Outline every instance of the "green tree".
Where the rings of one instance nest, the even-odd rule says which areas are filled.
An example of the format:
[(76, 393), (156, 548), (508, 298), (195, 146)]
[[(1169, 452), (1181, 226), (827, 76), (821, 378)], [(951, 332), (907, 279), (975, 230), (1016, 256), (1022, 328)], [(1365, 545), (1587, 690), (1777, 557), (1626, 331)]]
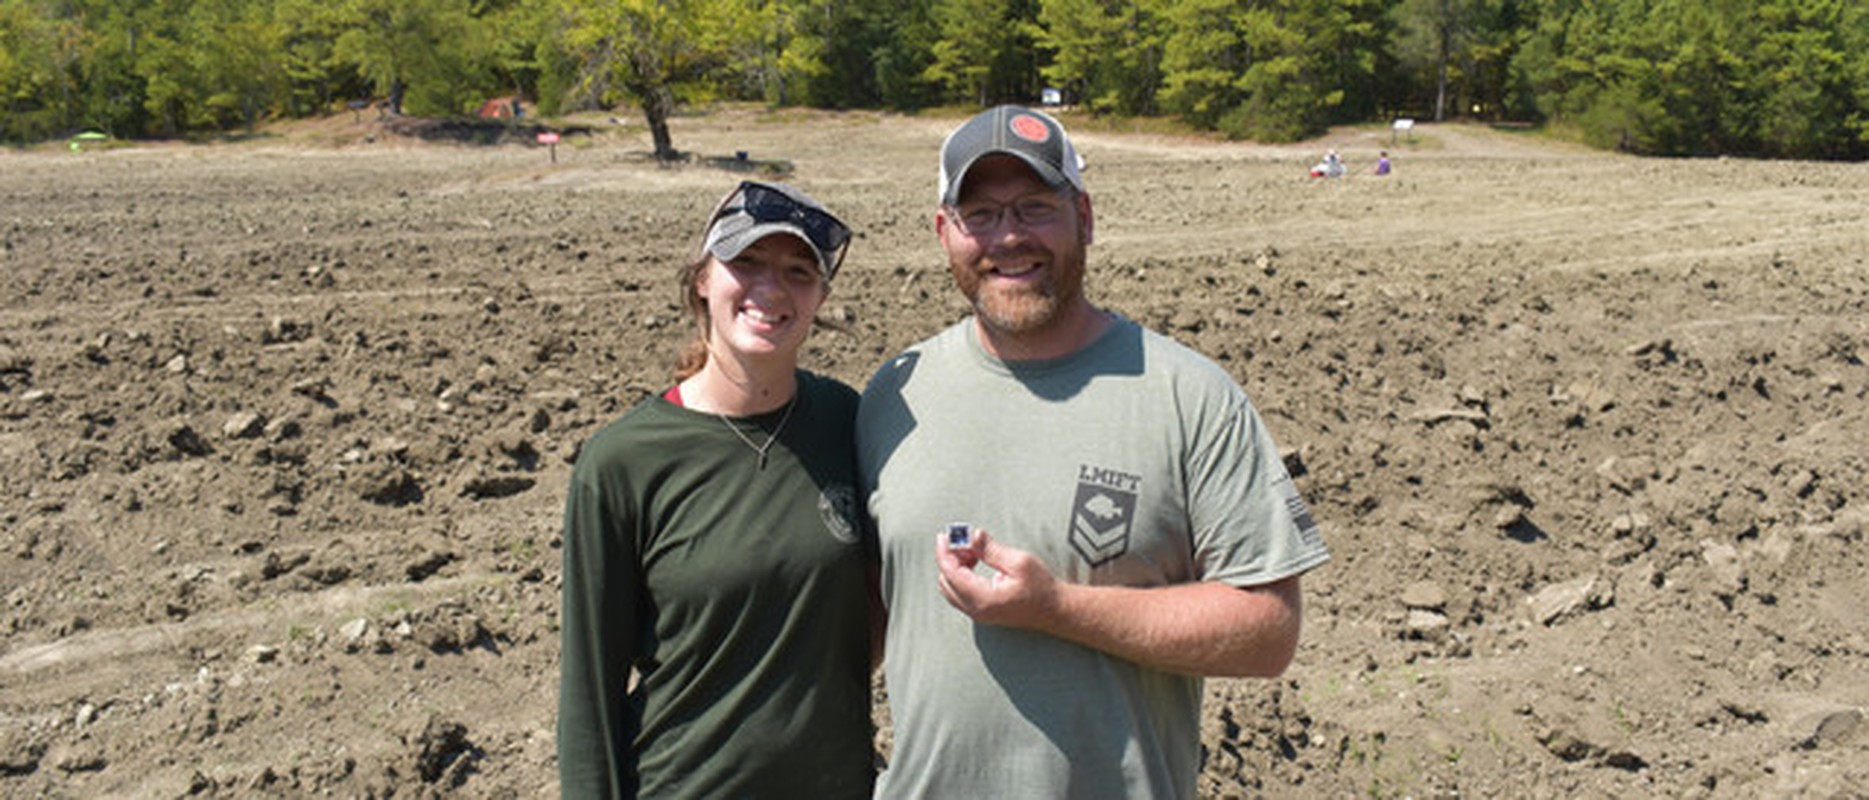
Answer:
[(1752, 83), (1757, 89), (1758, 134), (1766, 153), (1801, 158), (1835, 158), (1862, 152), (1860, 144), (1865, 107), (1861, 100), (1864, 50), (1847, 48), (1864, 44), (1869, 17), (1862, 3), (1851, 0), (1784, 0), (1759, 7), (1761, 35), (1750, 61), (1755, 70)]
[(4, 114), (0, 116), (0, 137), (10, 141), (44, 138), (60, 126), (65, 110), (56, 102), (61, 78), (57, 55), (60, 26), (43, 14), (29, 0), (4, 0), (0, 5), (0, 100), (4, 101)]
[(1278, 0), (1247, 11), (1242, 17), (1241, 28), (1246, 39), (1255, 43), (1255, 57), (1235, 84), (1247, 93), (1247, 102), (1222, 121), (1222, 131), (1264, 141), (1291, 141), (1323, 131), (1345, 93), (1336, 81), (1332, 64), (1340, 42), (1351, 28), (1348, 9), (1334, 0)]
[(1655, 134), (1665, 112), (1659, 101), (1645, 94), (1634, 81), (1617, 83), (1593, 94), (1591, 103), (1577, 118), (1586, 142), (1594, 147), (1640, 153), (1653, 153), (1661, 149)]
[(1869, 9), (1860, 4), (1845, 6), (1838, 26), (1839, 45), (1845, 53), (1859, 54), (1844, 63), (1844, 82), (1849, 88), (1851, 110), (1844, 122), (1845, 129), (1854, 134), (1850, 146), (1850, 157), (1857, 160), (1869, 158), (1869, 59), (1860, 58), (1860, 54), (1869, 52)]
[(932, 13), (937, 0), (905, 0), (893, 6), (892, 12), (882, 14), (877, 26), (882, 35), (872, 47), (866, 51), (871, 64), (878, 97), (882, 104), (899, 109), (916, 109), (941, 102), (941, 88), (938, 82), (930, 77), (935, 61), (933, 43), (937, 40), (939, 28)]
[(491, 43), (491, 65), (494, 85), (512, 93), (538, 102), (543, 95), (541, 85), (547, 82), (546, 75), (557, 67), (550, 41), (556, 16), (548, 6), (529, 0), (499, 0), (487, 5), (481, 19), (483, 29)]
[(1163, 106), (1193, 124), (1222, 131), (1228, 135), (1267, 141), (1291, 141), (1316, 133), (1338, 118), (1348, 85), (1359, 86), (1359, 100), (1373, 107), (1376, 55), (1361, 48), (1378, 47), (1381, 13), (1380, 1), (1346, 2), (1339, 0), (1181, 0), (1166, 9)]
[[(836, 108), (893, 106), (901, 108), (918, 108), (926, 102), (927, 87), (914, 80), (928, 62), (915, 63), (914, 51), (928, 39), (914, 40), (915, 33), (903, 33), (918, 21), (927, 21), (928, 0), (815, 0), (804, 34), (821, 40), (815, 56), (824, 69), (811, 75), (803, 91), (792, 92), (792, 97), (810, 105)], [(884, 77), (890, 70), (901, 70), (906, 79), (885, 90), (885, 80), (895, 81), (897, 76)]]
[(1027, 100), (1034, 97), (1039, 71), (1031, 38), (1038, 7), (1032, 3), (1019, 0), (936, 0), (931, 12), (937, 35), (931, 49), (933, 57), (924, 77), (944, 88), (948, 99), (985, 106), (1000, 100)]
[(1390, 42), (1395, 33), (1388, 11), (1392, 0), (1339, 0), (1333, 20), (1339, 29), (1327, 41), (1333, 45), (1319, 55), (1323, 62), (1320, 67), (1326, 81), (1343, 92), (1330, 110), (1330, 121), (1335, 122), (1355, 122), (1374, 118), (1395, 104), (1386, 101), (1384, 93), (1395, 80), (1396, 62)]
[(280, 56), (286, 83), (285, 112), (292, 116), (306, 116), (326, 112), (338, 99), (363, 101), (372, 87), (358, 72), (356, 65), (338, 57), (334, 41), (345, 31), (346, 17), (344, 9), (325, 0), (276, 0), (273, 17), (280, 30)]
[[(781, 105), (805, 104), (818, 107), (839, 108), (890, 105), (912, 108), (921, 105), (928, 90), (914, 78), (927, 67), (926, 37), (917, 38), (915, 34), (898, 34), (928, 20), (928, 1), (920, 0), (766, 0), (778, 8), (781, 18), (767, 23), (756, 47), (766, 53), (770, 71), (758, 82), (759, 96)], [(886, 80), (895, 82), (897, 97), (882, 88)], [(761, 59), (746, 59), (747, 64)]]
[(1544, 0), (1512, 65), (1525, 78), (1541, 114), (1576, 121), (1591, 144), (1644, 153), (1669, 154), (1731, 153), (1810, 158), (1859, 158), (1864, 155), (1865, 77), (1869, 71), (1857, 56), (1869, 42), (1869, 14), (1861, 3), (1842, 0), (1629, 0), (1603, 2)]
[(200, 124), (224, 129), (237, 122), (251, 130), (262, 116), (281, 106), (288, 94), (283, 47), (283, 31), (271, 21), (271, 3), (258, 0), (197, 0), (188, 11), (188, 26), (193, 46), (190, 56), (196, 66), (195, 73), (203, 83), (196, 87), (204, 112)]
[(1517, 19), (1517, 6), (1510, 0), (1404, 0), (1394, 8), (1398, 37), (1398, 50), (1403, 66), (1429, 78), (1433, 88), (1433, 120), (1445, 120), (1451, 113), (1495, 113), (1503, 106), (1505, 80), (1516, 40), (1508, 26)]
[(1167, 0), (1041, 0), (1035, 43), (1052, 54), (1051, 64), (1041, 71), (1046, 79), (1095, 111), (1128, 114), (1151, 114), (1157, 111), (1156, 98), (1162, 87), (1166, 21), (1162, 13)]
[(183, 33), (180, 23), (184, 14), (178, 9), (152, 6), (139, 9), (129, 22), (137, 32), (133, 71), (143, 83), (143, 104), (150, 116), (151, 132), (166, 136), (175, 136), (187, 130), (200, 116), (194, 87), (198, 82), (188, 50), (181, 40)]
[(79, 124), (122, 136), (142, 135), (150, 131), (152, 119), (147, 108), (147, 82), (137, 71), (137, 60), (147, 37), (148, 17), (155, 16), (142, 4), (109, 2), (105, 0), (86, 11), (86, 26), (91, 38), (80, 74), (81, 108)]
[(474, 14), (470, 0), (348, 0), (341, 7), (343, 32), (336, 38), (333, 56), (351, 65), (385, 97), (390, 113), (401, 114), (406, 109), (418, 114), (462, 113), (479, 104), (491, 86), (491, 49), (486, 28)]
[(1660, 0), (1646, 16), (1640, 36), (1626, 45), (1654, 65), (1652, 70), (1638, 67), (1631, 70), (1644, 76), (1638, 87), (1660, 107), (1650, 117), (1644, 136), (1654, 151), (1681, 154), (1708, 154), (1747, 148), (1743, 142), (1754, 140), (1752, 114), (1744, 110), (1745, 58), (1741, 54), (1752, 49), (1749, 19), (1751, 0)]
[(826, 44), (831, 32), (831, 23), (841, 5), (834, 0), (757, 0), (750, 9), (751, 17), (746, 27), (751, 37), (730, 43), (732, 54), (726, 63), (734, 65), (730, 72), (742, 85), (740, 95), (760, 98), (778, 105), (792, 105), (811, 92), (813, 82), (830, 73), (825, 58)]
[(1540, 4), (1526, 41), (1514, 61), (1535, 97), (1540, 113), (1552, 119), (1574, 119), (1584, 111), (1615, 77), (1606, 70), (1615, 54), (1615, 43), (1612, 36), (1619, 22), (1614, 5), (1586, 0), (1537, 0)]
[(563, 17), (562, 45), (581, 67), (573, 90), (591, 101), (608, 104), (627, 96), (640, 106), (650, 129), (656, 157), (666, 159), (678, 157), (667, 125), (679, 97), (707, 97), (714, 91), (717, 71), (724, 68), (736, 44), (754, 36), (745, 4), (731, 0), (558, 0)]
[(928, 79), (943, 86), (951, 97), (965, 98), (979, 105), (987, 104), (989, 78), (995, 54), (1010, 43), (1009, 27), (1006, 23), (1009, 3), (1005, 0), (938, 0), (933, 9), (938, 38), (931, 49), (933, 60), (925, 73)]
[(53, 95), (48, 98), (58, 110), (57, 123), (59, 132), (68, 131), (81, 124), (84, 118), (82, 78), (85, 66), (96, 46), (97, 37), (85, 24), (86, 8), (78, 2), (50, 3), (51, 60), (50, 85)]
[(225, 129), (242, 123), (250, 128), (280, 104), (287, 91), (278, 29), (270, 20), (270, 4), (260, 0), (209, 0), (187, 4), (172, 0), (143, 9), (130, 22), (137, 38), (134, 72), (145, 81), (144, 106), (154, 115), (161, 130), (171, 134), (193, 129)]
[(1256, 42), (1247, 40), (1243, 26), (1244, 3), (1233, 0), (1180, 0), (1169, 5), (1165, 12), (1162, 106), (1198, 126), (1211, 129), (1218, 126), (1222, 117), (1234, 111), (1246, 98), (1246, 90), (1236, 82), (1254, 60)]

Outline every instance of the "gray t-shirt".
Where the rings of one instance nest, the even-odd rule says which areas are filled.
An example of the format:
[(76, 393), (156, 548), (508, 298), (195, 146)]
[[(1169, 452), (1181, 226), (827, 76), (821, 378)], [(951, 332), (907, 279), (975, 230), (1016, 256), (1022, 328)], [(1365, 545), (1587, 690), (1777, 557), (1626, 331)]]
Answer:
[(937, 536), (951, 522), (969, 522), (1009, 545), (1034, 553), (1062, 580), (1094, 585), (1155, 586), (1201, 581), (1251, 587), (1299, 574), (1327, 561), (1329, 555), (1260, 418), (1241, 389), (1216, 364), (1174, 342), (1120, 318), (1092, 346), (1060, 360), (1008, 363), (989, 356), (979, 345), (973, 319), (966, 320), (884, 364), (865, 391), (858, 415), (858, 474), (881, 541), (883, 593), (889, 616), (885, 671), (894, 730), (892, 762), (878, 783), (879, 797), (951, 797), (1192, 798), (1199, 765), (1200, 678), (1163, 672), (1043, 634), (976, 624), (940, 597), (934, 552)]

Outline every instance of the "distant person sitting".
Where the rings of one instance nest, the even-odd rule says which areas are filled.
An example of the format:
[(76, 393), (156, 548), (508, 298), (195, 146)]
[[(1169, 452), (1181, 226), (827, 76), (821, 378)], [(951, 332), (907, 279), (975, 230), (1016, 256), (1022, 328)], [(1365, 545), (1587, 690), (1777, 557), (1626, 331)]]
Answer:
[(1344, 176), (1346, 169), (1338, 153), (1334, 149), (1328, 151), (1323, 161), (1311, 168), (1310, 175), (1316, 177), (1338, 178)]
[(1382, 176), (1390, 174), (1392, 167), (1391, 163), (1387, 155), (1386, 151), (1380, 151), (1379, 156), (1373, 173), (1378, 176)]

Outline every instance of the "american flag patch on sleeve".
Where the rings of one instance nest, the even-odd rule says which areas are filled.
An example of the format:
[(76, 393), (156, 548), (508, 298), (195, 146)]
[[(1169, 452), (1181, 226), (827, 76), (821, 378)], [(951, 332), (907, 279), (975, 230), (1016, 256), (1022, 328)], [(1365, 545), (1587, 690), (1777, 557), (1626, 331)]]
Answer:
[(1308, 546), (1321, 546), (1320, 536), (1315, 522), (1307, 506), (1297, 492), (1293, 491), (1286, 495), (1287, 510), (1299, 531), (1304, 544)]

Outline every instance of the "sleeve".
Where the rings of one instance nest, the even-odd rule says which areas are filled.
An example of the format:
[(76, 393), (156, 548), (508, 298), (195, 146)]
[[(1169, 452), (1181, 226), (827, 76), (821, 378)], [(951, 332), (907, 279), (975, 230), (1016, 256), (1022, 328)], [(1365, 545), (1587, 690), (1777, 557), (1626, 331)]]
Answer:
[(1191, 440), (1196, 443), (1188, 465), (1191, 521), (1197, 568), (1203, 579), (1242, 587), (1265, 584), (1308, 571), (1330, 558), (1311, 515), (1279, 455), (1278, 448), (1244, 392), (1231, 384), (1226, 401), (1217, 405), (1217, 413), (1201, 425), (1208, 429)]
[(636, 776), (629, 756), (637, 724), (627, 698), (628, 672), (636, 650), (638, 570), (634, 539), (626, 512), (617, 508), (587, 464), (579, 464), (570, 483), (564, 520), (561, 625), (561, 670), (557, 738), (561, 793), (564, 798), (612, 798), (635, 797)]

